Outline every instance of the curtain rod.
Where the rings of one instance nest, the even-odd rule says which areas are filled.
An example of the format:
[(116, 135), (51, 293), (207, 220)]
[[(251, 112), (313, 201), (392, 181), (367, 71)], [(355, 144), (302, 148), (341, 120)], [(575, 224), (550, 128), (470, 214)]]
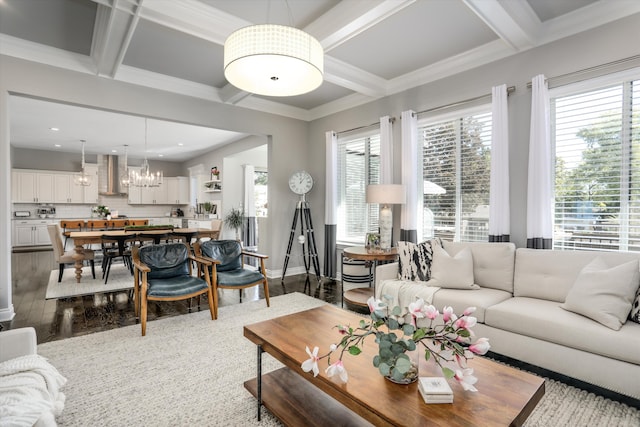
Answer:
[[(432, 108), (414, 113), (417, 115), (421, 114), (450, 108), (466, 104), (492, 96), (492, 94), (485, 94), (472, 98), (445, 105)], [(507, 93), (508, 95), (516, 91), (516, 86), (508, 86), (507, 89)]]
[[(625, 58), (602, 64), (571, 72), (556, 76), (552, 77), (546, 78), (546, 81), (550, 84), (552, 84), (554, 80), (560, 80), (564, 78), (576, 76), (580, 76), (580, 75), (608, 69), (620, 65), (628, 65), (628, 67), (616, 71), (620, 71), (631, 68), (640, 64), (633, 64), (634, 61), (640, 61), (640, 55), (637, 55)], [(532, 84), (530, 80), (527, 84), (527, 88), (530, 89), (532, 88)], [(588, 78), (575, 80), (573, 83), (585, 80)]]
[[(380, 125), (380, 121), (366, 125), (361, 126), (337, 132), (335, 132), (336, 134), (337, 135), (354, 131), (364, 129), (378, 125)], [(395, 117), (390, 117), (390, 123), (394, 123), (395, 121)]]

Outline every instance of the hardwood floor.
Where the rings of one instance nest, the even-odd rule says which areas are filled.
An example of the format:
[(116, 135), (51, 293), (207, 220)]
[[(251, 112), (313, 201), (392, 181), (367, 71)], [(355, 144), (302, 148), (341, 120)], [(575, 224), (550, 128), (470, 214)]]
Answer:
[[(2, 323), (4, 330), (28, 326), (35, 327), (39, 343), (57, 340), (136, 324), (138, 321), (134, 315), (133, 304), (128, 292), (118, 292), (98, 294), (55, 300), (44, 300), (50, 272), (55, 268), (52, 251), (35, 251), (29, 252), (12, 253), (12, 300), (16, 314), (12, 321)], [(325, 279), (318, 285), (315, 275), (286, 276), (284, 283), (278, 279), (269, 280), (269, 292), (271, 297), (293, 292), (301, 292), (335, 305), (341, 305), (341, 282)], [(148, 321), (163, 317), (185, 314), (189, 312), (187, 300), (175, 302), (149, 302)], [(235, 304), (239, 303), (239, 292), (231, 290), (220, 290), (220, 306)], [(244, 290), (243, 301), (265, 298), (261, 287), (255, 287)], [(208, 310), (205, 297), (203, 298), (201, 309)], [(194, 302), (193, 310), (199, 310)]]

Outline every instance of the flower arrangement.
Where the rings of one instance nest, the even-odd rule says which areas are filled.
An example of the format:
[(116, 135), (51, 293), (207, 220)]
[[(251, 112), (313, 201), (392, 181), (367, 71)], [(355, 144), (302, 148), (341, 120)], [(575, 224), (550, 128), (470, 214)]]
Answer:
[(219, 177), (220, 172), (217, 167), (218, 166), (215, 166), (211, 168), (211, 176), (212, 180), (217, 180)]
[[(472, 369), (467, 366), (467, 361), (475, 355), (483, 355), (489, 350), (490, 346), (487, 338), (480, 338), (472, 345), (471, 340), (473, 333), (471, 329), (477, 322), (476, 317), (469, 316), (475, 311), (475, 307), (467, 308), (459, 318), (450, 307), (444, 307), (442, 316), (433, 305), (427, 305), (421, 298), (409, 304), (407, 317), (411, 319), (407, 324), (400, 308), (396, 306), (390, 311), (386, 303), (371, 297), (368, 301), (371, 321), (361, 320), (356, 328), (340, 325), (336, 326), (342, 338), (338, 344), (332, 344), (326, 354), (318, 357), (319, 347), (314, 347), (313, 352), (306, 346), (306, 351), (310, 358), (304, 361), (301, 366), (304, 372), (312, 371), (315, 377), (319, 372), (318, 362), (326, 357), (329, 365), (325, 372), (330, 377), (338, 377), (343, 382), (347, 382), (348, 374), (342, 360), (345, 353), (355, 356), (361, 354), (364, 341), (369, 335), (374, 335), (380, 352), (373, 358), (373, 364), (382, 375), (395, 382), (411, 382), (405, 380), (410, 376), (418, 377), (417, 368), (412, 362), (406, 352), (415, 350), (420, 346), (424, 347), (424, 356), (427, 361), (432, 360), (440, 367), (445, 378), (455, 378), (466, 391), (477, 391), (474, 385), (477, 381)], [(338, 359), (332, 363), (331, 355), (340, 349)], [(454, 364), (454, 369), (450, 368), (448, 364)]]
[(92, 209), (92, 213), (97, 215), (103, 218), (109, 215), (110, 213), (109, 207), (101, 205), (97, 206)]

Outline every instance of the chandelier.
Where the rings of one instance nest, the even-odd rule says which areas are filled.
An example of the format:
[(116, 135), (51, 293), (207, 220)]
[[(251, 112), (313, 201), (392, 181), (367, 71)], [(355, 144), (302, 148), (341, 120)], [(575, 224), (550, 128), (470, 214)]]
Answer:
[(163, 182), (163, 172), (160, 170), (154, 173), (150, 172), (150, 167), (147, 158), (147, 135), (148, 131), (147, 126), (147, 120), (145, 117), (145, 157), (139, 171), (134, 169), (129, 170), (129, 186), (140, 187), (159, 187)]
[(125, 167), (121, 168), (122, 172), (120, 175), (121, 177), (120, 186), (124, 188), (128, 188), (130, 185), (130, 179), (128, 167), (128, 146), (126, 143), (124, 146), (125, 155), (124, 153), (124, 166)]
[(85, 166), (85, 140), (81, 140), (82, 146), (82, 155), (81, 170), (80, 174), (74, 175), (74, 181), (75, 185), (86, 186), (91, 186), (91, 176), (86, 173)]
[(319, 42), (309, 34), (294, 27), (271, 24), (262, 24), (242, 28), (232, 33), (226, 40), (224, 46), (224, 77), (233, 85), (242, 90), (255, 94), (269, 96), (291, 96), (303, 94), (312, 91), (321, 85), (323, 80), (323, 49)]

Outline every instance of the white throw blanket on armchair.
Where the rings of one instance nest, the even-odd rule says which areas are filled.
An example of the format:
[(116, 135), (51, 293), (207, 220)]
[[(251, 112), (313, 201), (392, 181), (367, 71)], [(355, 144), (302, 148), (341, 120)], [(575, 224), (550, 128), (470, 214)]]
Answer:
[(0, 427), (9, 426), (56, 426), (55, 416), (60, 414), (64, 407), (65, 395), (59, 390), (67, 381), (44, 357), (34, 354), (14, 358), (0, 363)]

